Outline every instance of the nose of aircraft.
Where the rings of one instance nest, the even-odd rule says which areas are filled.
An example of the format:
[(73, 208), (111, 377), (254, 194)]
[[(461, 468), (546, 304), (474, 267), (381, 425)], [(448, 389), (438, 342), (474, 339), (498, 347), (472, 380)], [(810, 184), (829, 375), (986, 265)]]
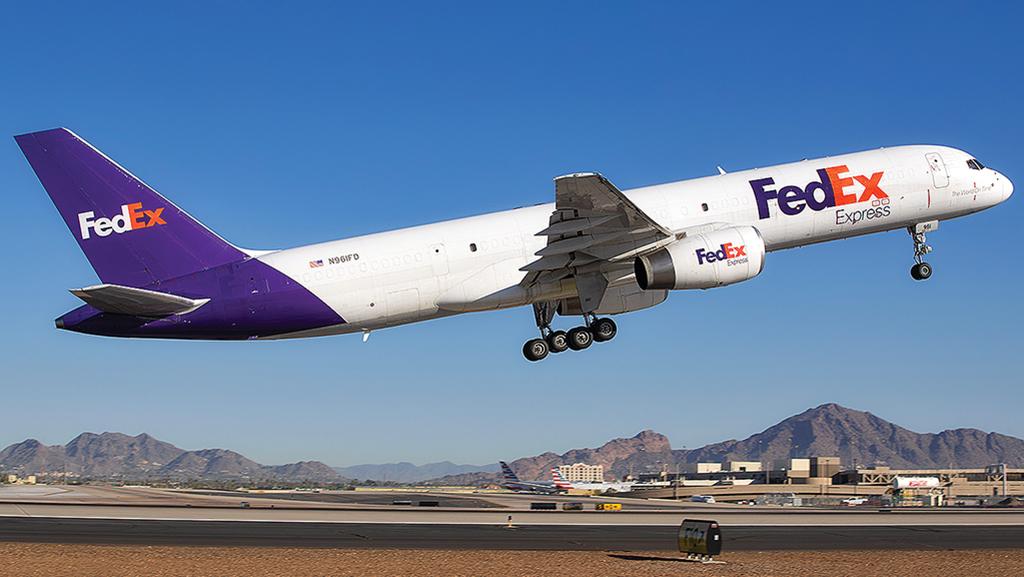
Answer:
[(1001, 174), (1002, 179), (1003, 183), (1003, 201), (1007, 200), (1013, 193), (1013, 185), (1011, 181), (1005, 175)]

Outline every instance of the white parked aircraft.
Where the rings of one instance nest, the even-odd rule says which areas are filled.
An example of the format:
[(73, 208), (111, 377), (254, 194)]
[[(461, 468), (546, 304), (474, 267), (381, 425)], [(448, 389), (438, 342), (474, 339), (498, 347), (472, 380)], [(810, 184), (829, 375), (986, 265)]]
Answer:
[(632, 482), (591, 482), (569, 481), (564, 478), (557, 467), (553, 467), (551, 470), (553, 482), (555, 487), (563, 491), (576, 490), (589, 491), (597, 493), (612, 493), (627, 492), (632, 490), (635, 484)]
[[(710, 289), (757, 277), (771, 251), (902, 228), (909, 230), (914, 246), (911, 276), (920, 281), (931, 277), (925, 233), (935, 230), (939, 221), (971, 214), (1004, 202), (1014, 190), (1009, 179), (960, 150), (942, 146), (898, 146), (622, 191), (596, 172), (556, 177), (553, 203), (283, 250), (245, 250), (228, 243), (70, 131), (57, 129), (15, 137), (103, 284), (71, 291), (87, 303), (57, 319), (59, 329), (114, 336), (208, 339), (257, 339), (311, 337), (373, 330), (468, 312), (532, 305), (540, 337), (527, 341), (522, 352), (532, 362), (567, 349), (580, 350), (615, 337), (617, 325), (605, 316), (640, 310), (663, 302), (671, 290)], [(582, 317), (584, 323), (566, 332), (551, 327), (555, 314)]]

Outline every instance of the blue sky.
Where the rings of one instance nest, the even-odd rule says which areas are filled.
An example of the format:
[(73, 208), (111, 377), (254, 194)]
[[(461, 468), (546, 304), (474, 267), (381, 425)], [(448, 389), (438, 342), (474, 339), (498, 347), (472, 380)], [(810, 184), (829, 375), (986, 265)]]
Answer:
[(315, 458), (336, 465), (397, 460), (480, 462), (586, 446), (651, 427), (668, 435), (677, 448), (745, 436), (809, 407), (831, 401), (872, 412), (920, 432), (963, 426), (1024, 436), (1019, 291), (1024, 276), (1011, 241), (1022, 219), (1019, 195), (993, 211), (945, 224), (931, 236), (935, 274), (927, 284), (910, 281), (912, 245), (903, 231), (771, 254), (764, 273), (751, 282), (720, 290), (675, 294), (661, 307), (621, 317), (615, 342), (528, 365), (519, 348), (535, 332), (529, 308), (465, 316), (378, 332), (364, 345), (357, 336), (286, 342), (220, 343), (116, 340), (55, 331), (51, 320), (79, 303), (64, 289), (93, 283), (93, 273), (9, 135), (67, 125), (234, 243), (253, 248), (285, 247), (549, 201), (553, 175), (596, 169), (624, 188), (712, 174), (717, 164), (731, 170), (888, 145), (938, 142), (966, 149), (1019, 184), (1024, 181), (1020, 8), (1010, 3), (792, 4), (784, 8), (755, 3), (375, 3), (363, 5), (204, 2), (161, 7), (141, 4), (9, 5), (0, 50), (0, 187), (8, 208), (0, 231), (6, 325), (0, 340), (0, 446), (29, 437), (60, 444), (82, 431), (147, 432), (187, 448), (228, 447), (267, 463)]

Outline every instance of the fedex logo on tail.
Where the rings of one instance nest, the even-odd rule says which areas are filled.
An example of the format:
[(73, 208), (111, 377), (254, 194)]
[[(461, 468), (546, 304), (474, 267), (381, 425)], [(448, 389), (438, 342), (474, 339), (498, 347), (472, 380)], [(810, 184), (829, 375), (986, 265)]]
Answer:
[[(722, 261), (731, 261), (740, 257), (746, 257), (745, 245), (734, 246), (731, 242), (720, 245), (720, 249), (716, 251), (708, 251), (700, 247), (695, 251), (697, 259), (699, 265)], [(747, 262), (745, 258), (743, 262)]]
[[(879, 186), (885, 171), (875, 172), (869, 176), (863, 175), (847, 175), (850, 171), (845, 164), (817, 170), (818, 180), (809, 182), (806, 186), (788, 185), (775, 190), (770, 187), (776, 184), (772, 178), (766, 178), (749, 181), (757, 203), (759, 219), (769, 219), (768, 200), (775, 199), (781, 212), (789, 216), (800, 214), (806, 207), (815, 212), (830, 208), (872, 201), (872, 206), (888, 205), (889, 197)], [(861, 186), (856, 187), (855, 182)]]
[(122, 205), (120, 214), (110, 218), (103, 217), (95, 218), (95, 213), (91, 211), (78, 213), (81, 237), (84, 241), (90, 239), (93, 233), (101, 237), (106, 237), (113, 233), (120, 234), (133, 230), (167, 224), (161, 216), (164, 210), (164, 206), (153, 210), (144, 210), (141, 202), (136, 203)]

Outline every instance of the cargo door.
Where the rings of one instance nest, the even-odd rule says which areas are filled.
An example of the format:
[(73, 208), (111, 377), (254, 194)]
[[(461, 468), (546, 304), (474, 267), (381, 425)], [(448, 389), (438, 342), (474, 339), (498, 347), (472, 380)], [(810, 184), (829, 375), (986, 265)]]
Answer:
[(926, 156), (935, 188), (942, 188), (949, 185), (949, 175), (945, 164), (940, 154), (936, 152), (926, 153)]

